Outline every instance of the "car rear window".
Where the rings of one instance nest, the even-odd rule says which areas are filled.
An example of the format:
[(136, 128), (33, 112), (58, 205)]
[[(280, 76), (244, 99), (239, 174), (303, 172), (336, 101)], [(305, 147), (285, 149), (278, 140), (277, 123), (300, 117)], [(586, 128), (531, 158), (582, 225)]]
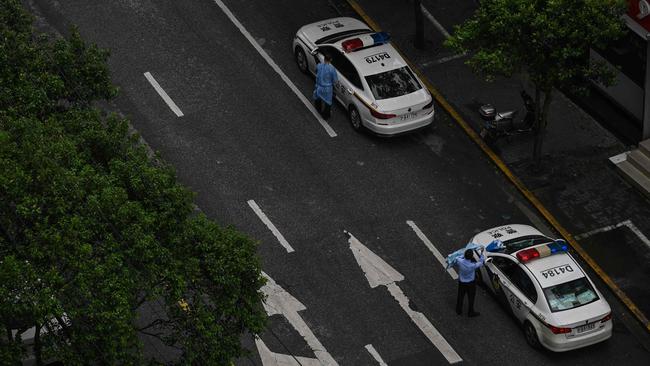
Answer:
[(405, 67), (367, 76), (365, 78), (376, 100), (392, 98), (412, 93), (422, 88), (421, 87), (409, 68), (405, 66)]
[(586, 277), (583, 277), (578, 279), (543, 289), (544, 293), (552, 312), (556, 312), (575, 308), (598, 300), (599, 298), (595, 291)]
[(530, 235), (508, 240), (503, 242), (505, 247), (505, 248), (502, 252), (509, 254), (516, 252), (522, 249), (541, 244), (552, 242), (553, 240), (548, 238), (544, 236), (536, 235)]
[(326, 36), (315, 41), (317, 45), (336, 42), (342, 39), (350, 37), (356, 35), (364, 34), (373, 32), (371, 30), (363, 29), (357, 29), (353, 30), (349, 30), (340, 32)]

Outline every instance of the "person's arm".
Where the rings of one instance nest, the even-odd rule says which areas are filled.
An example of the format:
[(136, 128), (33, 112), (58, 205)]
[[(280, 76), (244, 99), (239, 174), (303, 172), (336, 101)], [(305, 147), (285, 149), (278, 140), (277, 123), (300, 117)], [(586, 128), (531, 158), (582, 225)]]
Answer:
[(477, 269), (483, 265), (484, 265), (485, 261), (485, 255), (482, 253), (480, 256), (479, 261), (475, 263), (474, 264), (476, 269)]

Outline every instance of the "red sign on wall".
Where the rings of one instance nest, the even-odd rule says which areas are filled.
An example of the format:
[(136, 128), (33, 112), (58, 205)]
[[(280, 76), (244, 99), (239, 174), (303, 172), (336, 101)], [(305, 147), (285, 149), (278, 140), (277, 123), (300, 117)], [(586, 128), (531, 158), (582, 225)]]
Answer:
[(650, 31), (650, 0), (629, 0), (628, 15), (647, 30)]

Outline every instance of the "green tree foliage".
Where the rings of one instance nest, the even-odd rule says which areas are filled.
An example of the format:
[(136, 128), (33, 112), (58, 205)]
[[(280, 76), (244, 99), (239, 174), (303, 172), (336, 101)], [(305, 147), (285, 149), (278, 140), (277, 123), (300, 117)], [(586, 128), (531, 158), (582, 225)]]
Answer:
[(126, 120), (102, 112), (91, 103), (116, 95), (106, 63), (108, 52), (85, 44), (76, 30), (68, 38), (54, 40), (33, 33), (30, 16), (22, 9), (19, 0), (0, 0), (0, 364), (17, 364), (29, 353), (19, 334), (35, 326), (34, 351), (38, 364), (54, 357), (68, 364), (140, 365), (146, 363), (142, 350), (142, 337), (153, 337), (178, 350), (177, 364), (226, 365), (243, 352), (240, 343), (241, 333), (262, 331), (265, 320), (260, 289), (264, 282), (254, 241), (233, 229), (221, 227), (195, 211), (192, 193), (177, 183), (173, 169), (158, 160), (152, 161), (145, 150), (129, 132)]
[(565, 89), (581, 92), (587, 91), (587, 82), (594, 81), (611, 84), (614, 75), (601, 63), (589, 62), (589, 48), (604, 48), (607, 43), (621, 36), (624, 26), (621, 17), (626, 7), (626, 0), (482, 0), (478, 9), (472, 17), (456, 28), (447, 45), (460, 52), (467, 52), (471, 54), (467, 63), (475, 70), (482, 73), (488, 81), (499, 75), (509, 77), (516, 73), (526, 73), (535, 87), (536, 116), (535, 121), (535, 142), (533, 150), (533, 160), (538, 166), (541, 158), (543, 137), (554, 89)]

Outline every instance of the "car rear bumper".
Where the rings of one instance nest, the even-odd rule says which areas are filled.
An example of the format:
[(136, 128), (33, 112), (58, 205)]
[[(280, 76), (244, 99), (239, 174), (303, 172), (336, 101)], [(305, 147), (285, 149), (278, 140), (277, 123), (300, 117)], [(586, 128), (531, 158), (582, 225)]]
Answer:
[(606, 340), (610, 338), (612, 334), (612, 321), (608, 321), (602, 328), (599, 328), (587, 334), (571, 337), (567, 337), (567, 335), (551, 333), (548, 329), (541, 327), (541, 333), (539, 337), (540, 343), (546, 348), (555, 352), (562, 352), (580, 348), (595, 344)]
[(430, 125), (434, 119), (435, 112), (431, 112), (431, 113), (414, 120), (405, 122), (386, 125), (379, 124), (374, 118), (364, 118), (364, 126), (374, 133), (383, 136), (393, 136), (416, 130)]

